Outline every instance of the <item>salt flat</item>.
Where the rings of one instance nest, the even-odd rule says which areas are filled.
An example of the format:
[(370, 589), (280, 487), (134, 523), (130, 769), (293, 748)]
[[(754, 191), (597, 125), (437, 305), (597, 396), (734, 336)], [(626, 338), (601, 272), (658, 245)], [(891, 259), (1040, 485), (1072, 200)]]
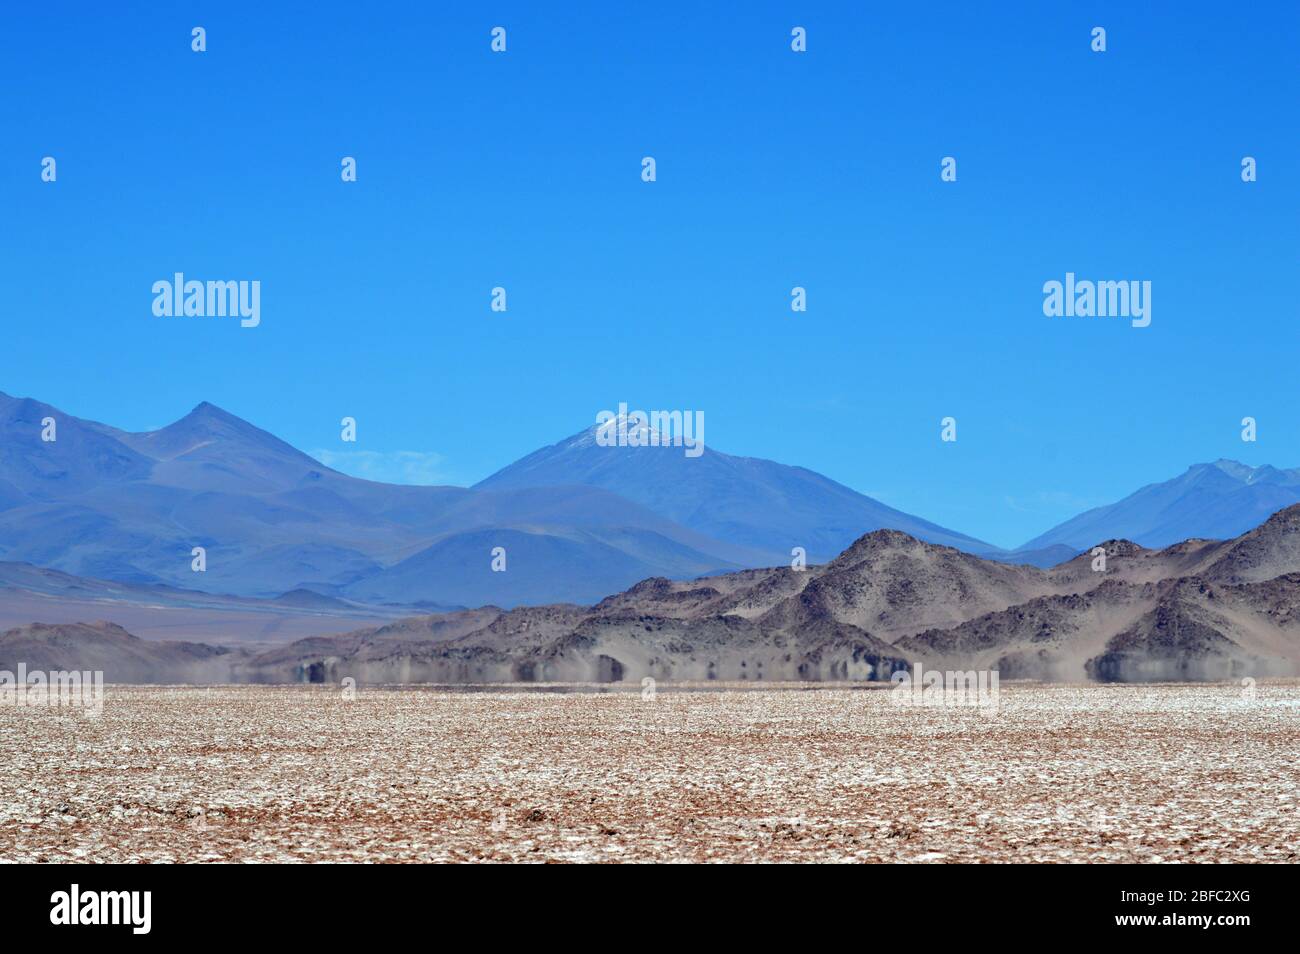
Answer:
[(1264, 680), (1250, 690), (1235, 684), (1139, 686), (1002, 684), (997, 713), (966, 708), (898, 707), (885, 689), (834, 684), (662, 686), (648, 699), (638, 687), (537, 687), (360, 689), (350, 701), (338, 687), (110, 687), (99, 719), (68, 709), (0, 707), (0, 860), (11, 861), (956, 861), (1295, 862), (1300, 856), (1300, 683)]

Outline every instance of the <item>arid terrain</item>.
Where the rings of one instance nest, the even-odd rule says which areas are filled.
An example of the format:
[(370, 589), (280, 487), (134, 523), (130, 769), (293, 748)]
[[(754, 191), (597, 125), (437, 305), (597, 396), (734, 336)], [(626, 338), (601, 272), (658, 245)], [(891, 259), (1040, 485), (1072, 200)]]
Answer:
[(351, 700), (340, 687), (111, 687), (97, 719), (74, 709), (0, 707), (0, 861), (494, 861), (1296, 862), (1300, 853), (1300, 682), (1260, 680), (1258, 684), (1130, 685), (1003, 683), (997, 709), (894, 706), (888, 688), (843, 683), (660, 685), (654, 694), (632, 686), (359, 689)]
[(1048, 570), (987, 560), (890, 530), (872, 531), (825, 565), (755, 569), (690, 580), (648, 579), (590, 606), (555, 604), (504, 609), (492, 606), (397, 619), (340, 634), (325, 633), (262, 649), (176, 640), (143, 640), (110, 620), (55, 624), (35, 622), (0, 633), (0, 668), (103, 670), (105, 681), (123, 683), (316, 683), (409, 684), (664, 681), (829, 681), (888, 680), (895, 671), (920, 663), (933, 668), (997, 670), (1003, 678), (1068, 682), (1164, 682), (1300, 676), (1300, 505), (1293, 505), (1234, 540), (1189, 540), (1158, 551), (1115, 539)]

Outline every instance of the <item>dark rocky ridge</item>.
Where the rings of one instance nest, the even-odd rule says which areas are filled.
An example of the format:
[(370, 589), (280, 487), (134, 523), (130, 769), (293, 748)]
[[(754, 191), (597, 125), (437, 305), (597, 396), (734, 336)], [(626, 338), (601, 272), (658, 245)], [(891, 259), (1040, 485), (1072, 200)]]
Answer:
[(929, 668), (996, 669), (1006, 678), (1133, 681), (1300, 674), (1300, 508), (1297, 504), (1233, 541), (1187, 541), (1161, 551), (1108, 540), (1106, 571), (1094, 571), (1089, 553), (1051, 570), (997, 563), (887, 530), (866, 534), (831, 562), (799, 571), (788, 568), (750, 570), (687, 581), (650, 578), (591, 607), (563, 604), (502, 610), (494, 607), (409, 618), (336, 636), (313, 637), (263, 652), (229, 652), (195, 644), (145, 643), (114, 627), (25, 627), (0, 635), (0, 660), (25, 651), (49, 668), (105, 668), (109, 681), (189, 681), (196, 670), (209, 682), (335, 682), (350, 676), (362, 683), (679, 680), (829, 680), (886, 678), (898, 668), (922, 660)]

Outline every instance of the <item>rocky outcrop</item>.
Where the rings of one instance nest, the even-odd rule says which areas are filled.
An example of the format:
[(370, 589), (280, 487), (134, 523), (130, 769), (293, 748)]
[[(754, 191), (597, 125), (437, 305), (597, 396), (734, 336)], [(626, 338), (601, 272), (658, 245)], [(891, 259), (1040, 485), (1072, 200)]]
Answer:
[(988, 561), (887, 530), (866, 534), (828, 565), (746, 571), (686, 581), (650, 578), (591, 607), (563, 604), (502, 610), (495, 607), (416, 617), (337, 636), (311, 637), (258, 654), (234, 653), (196, 644), (146, 643), (109, 624), (24, 628), (0, 636), (0, 650), (13, 659), (15, 651), (67, 667), (92, 658), (124, 681), (334, 682), (350, 676), (363, 683), (687, 680), (885, 680), (897, 669), (921, 660), (930, 668), (995, 669), (1005, 678), (1120, 681), (1229, 678), (1300, 673), (1300, 511), (1299, 504), (1233, 541), (1187, 541), (1165, 550), (1150, 550), (1123, 540), (1106, 541), (1104, 565), (1089, 552), (1049, 571)]

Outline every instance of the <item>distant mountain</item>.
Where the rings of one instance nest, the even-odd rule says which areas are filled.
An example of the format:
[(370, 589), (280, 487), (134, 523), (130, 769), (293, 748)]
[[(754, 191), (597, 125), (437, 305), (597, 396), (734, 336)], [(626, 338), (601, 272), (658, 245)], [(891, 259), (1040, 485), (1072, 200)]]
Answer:
[[(157, 584), (144, 585), (79, 577), (25, 563), (0, 562), (0, 631), (39, 620), (57, 625), (93, 619), (108, 620), (147, 640), (195, 639), (228, 645), (285, 642), (314, 634), (349, 631), (374, 622), (411, 614), (416, 608), (370, 605), (298, 590), (270, 599), (214, 594)], [(444, 611), (454, 607), (430, 606), (425, 612)]]
[(1300, 501), (1300, 469), (1282, 470), (1269, 466), (1252, 468), (1234, 461), (1222, 459), (1215, 462), (1194, 465), (1177, 478), (1142, 488), (1119, 502), (1090, 510), (1067, 521), (1026, 543), (1022, 551), (1061, 545), (1078, 551), (1109, 538), (1125, 538), (1149, 547), (1163, 547), (1188, 538), (1230, 539), (1258, 525), (1277, 511)]
[[(981, 554), (997, 553), (999, 548), (894, 509), (812, 471), (757, 458), (735, 457), (708, 447), (698, 457), (688, 457), (681, 446), (651, 446), (649, 427), (624, 417), (621, 427), (638, 431), (640, 446), (609, 446), (609, 434), (621, 426), (618, 417), (603, 425), (594, 425), (565, 440), (531, 454), (497, 472), (476, 485), (476, 489), (491, 490), (581, 485), (609, 490), (697, 532), (763, 551), (772, 563), (789, 562), (792, 547), (803, 547), (811, 561), (830, 559), (863, 533), (882, 528), (898, 530), (926, 541)], [(597, 439), (603, 427), (605, 443)]]
[[(1300, 508), (1297, 504), (1238, 538), (1225, 541), (1191, 540), (1157, 551), (1123, 540), (1107, 541), (1104, 569), (1088, 553), (1051, 570), (995, 563), (891, 531), (874, 531), (821, 567), (752, 569), (689, 581), (650, 579), (588, 607), (565, 604), (504, 609), (492, 607), (405, 619), (334, 636), (313, 637), (268, 650), (225, 652), (205, 677), (224, 681), (336, 683), (349, 676), (363, 684), (432, 682), (708, 680), (882, 680), (918, 661), (930, 669), (997, 670), (1003, 678), (1116, 681), (1215, 680), (1300, 674)], [(210, 647), (142, 646), (101, 628), (28, 627), (0, 638), (0, 663), (16, 645), (25, 653), (69, 669), (114, 667), (119, 652), (132, 667), (152, 652), (166, 677), (214, 652)], [(161, 678), (146, 668), (138, 681)]]
[[(612, 493), (576, 487), (485, 491), (453, 487), (396, 486), (357, 479), (332, 470), (272, 435), (205, 401), (180, 420), (157, 431), (133, 433), (74, 417), (41, 402), (0, 395), (0, 558), (64, 571), (80, 577), (270, 598), (303, 589), (325, 596), (406, 604), (451, 605), (592, 600), (651, 575), (689, 576), (763, 562), (759, 551), (692, 531)], [(491, 552), (495, 546), (507, 547), (507, 573), (493, 572)], [(204, 546), (208, 569), (200, 574), (191, 570), (191, 550)], [(55, 421), (56, 440), (42, 441), (43, 420)]]
[[(599, 448), (591, 431), (533, 455), (473, 488), (388, 485), (342, 475), (242, 419), (206, 402), (159, 431), (134, 433), (75, 417), (41, 402), (0, 395), (0, 560), (21, 561), (83, 577), (149, 586), (158, 584), (269, 599), (297, 589), (348, 600), (415, 605), (460, 605), (591, 602), (648, 577), (680, 578), (790, 561), (792, 547), (804, 547), (810, 560), (828, 558), (867, 529), (889, 526), (972, 551), (993, 552), (988, 545), (891, 509), (810, 471), (706, 450), (701, 458), (684, 460), (681, 448)], [(192, 548), (206, 548), (206, 572), (191, 571)], [(506, 572), (493, 571), (492, 551), (506, 549)], [(54, 420), (58, 439), (42, 441), (43, 420)]]
[[(789, 565), (795, 547), (803, 548), (810, 564), (829, 561), (864, 534), (883, 529), (1007, 564), (1043, 567), (1064, 563), (1101, 540), (1125, 538), (1152, 548), (1190, 537), (1233, 538), (1300, 497), (1300, 472), (1222, 462), (1194, 467), (1174, 481), (1148, 487), (1117, 504), (1088, 512), (1011, 552), (893, 509), (807, 469), (722, 453), (711, 447), (692, 457), (680, 446), (651, 446), (649, 428), (632, 424), (643, 446), (604, 446), (618, 419), (526, 456), (471, 488), (390, 485), (340, 474), (246, 421), (206, 402), (166, 428), (137, 434), (69, 415), (45, 403), (0, 394), (0, 561), (24, 562), (83, 578), (269, 599), (299, 590), (348, 603), (388, 604), (435, 609), (456, 606), (591, 603), (648, 578), (687, 579), (753, 567)], [(190, 568), (195, 546), (206, 551), (206, 572)], [(493, 568), (496, 548), (504, 548), (505, 572)], [(57, 440), (41, 439), (49, 420), (57, 429)], [(290, 602), (305, 609), (311, 598), (299, 592)], [(922, 597), (946, 605), (937, 593)]]
[[(564, 600), (588, 602), (648, 575), (698, 576), (733, 564), (704, 554), (647, 528), (556, 528), (543, 532), (498, 526), (451, 534), (393, 565), (342, 588), (349, 596), (371, 602), (402, 603), (415, 591), (457, 595), (465, 606), (540, 604)], [(492, 572), (490, 553), (499, 547), (505, 550), (506, 570)]]

